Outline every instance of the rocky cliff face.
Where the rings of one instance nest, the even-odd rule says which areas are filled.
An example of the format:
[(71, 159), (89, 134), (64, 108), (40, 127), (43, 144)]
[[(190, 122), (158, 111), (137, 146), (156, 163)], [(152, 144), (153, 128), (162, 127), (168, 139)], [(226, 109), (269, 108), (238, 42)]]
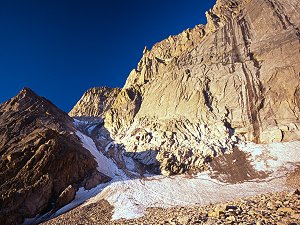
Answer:
[(121, 90), (117, 88), (99, 87), (101, 88), (92, 88), (85, 92), (83, 96), (69, 113), (70, 116), (75, 117), (88, 117), (86, 116), (93, 117), (100, 117), (109, 110), (115, 99)]
[(32, 91), (26, 88), (21, 91), (17, 96), (0, 105), (0, 218), (1, 224), (20, 224), (25, 217), (32, 217), (51, 209), (56, 209), (64, 205), (73, 199), (77, 188), (89, 181), (89, 177), (96, 169), (97, 164), (92, 155), (87, 150), (83, 148), (79, 139), (75, 134), (75, 129), (73, 125), (73, 121), (67, 114), (60, 110), (47, 100), (38, 96)]
[[(232, 150), (234, 145), (241, 141), (252, 141), (258, 143), (266, 143), (300, 139), (300, 26), (300, 4), (298, 0), (281, 1), (277, 0), (218, 0), (215, 6), (206, 14), (208, 22), (206, 26), (200, 25), (158, 43), (150, 50), (145, 48), (142, 58), (137, 67), (130, 74), (125, 85), (110, 108), (105, 114), (105, 126), (116, 141), (124, 144), (126, 151), (138, 155), (149, 150), (157, 152), (157, 157), (162, 173), (171, 174), (203, 169), (206, 162), (219, 153)], [(144, 154), (140, 161), (146, 162)]]

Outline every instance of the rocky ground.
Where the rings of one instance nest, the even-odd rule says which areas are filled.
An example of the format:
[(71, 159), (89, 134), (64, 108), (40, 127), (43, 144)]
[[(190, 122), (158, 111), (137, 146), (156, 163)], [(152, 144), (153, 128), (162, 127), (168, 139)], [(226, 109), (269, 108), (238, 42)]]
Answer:
[(204, 206), (180, 207), (166, 209), (158, 208), (150, 208), (145, 216), (137, 219), (129, 220), (120, 220), (111, 222), (110, 219), (112, 215), (113, 207), (106, 201), (101, 201), (97, 203), (77, 208), (67, 213), (45, 223), (46, 225), (63, 224), (112, 224), (116, 225), (135, 224), (143, 224), (145, 225), (156, 224), (185, 225), (190, 224), (253, 224), (257, 225), (270, 224), (284, 225), (285, 224), (293, 225), (300, 224), (300, 190), (295, 190), (297, 191), (289, 192), (269, 193), (235, 201)]
[(169, 209), (162, 209), (154, 208), (150, 209), (145, 217), (133, 220), (122, 220), (114, 222), (113, 224), (169, 224), (173, 225), (190, 224), (255, 224), (259, 225), (266, 224), (276, 224), (280, 225), (287, 224), (300, 224), (300, 194), (299, 190), (294, 192), (283, 192), (272, 194), (266, 194), (243, 199), (237, 201), (198, 207), (185, 208), (181, 207)]
[(98, 224), (100, 225), (109, 224), (112, 216), (113, 207), (106, 201), (104, 200), (84, 207), (78, 207), (56, 218), (51, 220), (44, 223), (46, 225), (53, 225), (60, 224), (64, 225), (75, 224), (82, 224), (80, 225), (87, 224)]

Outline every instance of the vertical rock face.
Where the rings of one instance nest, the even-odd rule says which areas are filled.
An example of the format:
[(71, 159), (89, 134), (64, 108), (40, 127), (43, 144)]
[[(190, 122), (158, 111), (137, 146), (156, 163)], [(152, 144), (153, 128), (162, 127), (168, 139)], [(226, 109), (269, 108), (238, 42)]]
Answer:
[(217, 154), (231, 149), (237, 142), (245, 140), (260, 143), (300, 139), (300, 99), (300, 2), (296, 0), (281, 1), (277, 0), (218, 0), (215, 6), (206, 14), (208, 22), (206, 26), (200, 25), (158, 43), (150, 50), (145, 48), (142, 58), (137, 67), (130, 74), (125, 85), (110, 108), (105, 114), (105, 126), (116, 140), (124, 144), (127, 151), (133, 153), (141, 153), (149, 150), (156, 151), (162, 172), (167, 174), (202, 169), (203, 165)]
[[(87, 150), (83, 148), (79, 139), (74, 133), (73, 121), (67, 114), (60, 110), (47, 100), (38, 96), (29, 89), (24, 89), (15, 97), (0, 105), (0, 218), (1, 224), (20, 224), (25, 217), (33, 217), (54, 207), (59, 207), (74, 199), (74, 188), (78, 187), (83, 180), (96, 169), (97, 165), (93, 157)], [(63, 193), (69, 193), (66, 199)]]
[(85, 116), (96, 117), (101, 117), (105, 112), (109, 110), (115, 99), (121, 90), (117, 88), (100, 87), (102, 88), (92, 88), (85, 92), (83, 96), (69, 113), (70, 116), (77, 117)]

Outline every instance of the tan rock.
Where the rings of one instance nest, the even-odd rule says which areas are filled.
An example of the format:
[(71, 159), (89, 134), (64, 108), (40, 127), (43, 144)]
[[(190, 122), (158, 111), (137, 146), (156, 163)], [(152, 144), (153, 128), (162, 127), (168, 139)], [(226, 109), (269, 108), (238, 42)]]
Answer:
[(291, 213), (295, 211), (291, 208), (287, 207), (281, 207), (277, 209), (277, 211), (287, 213)]
[[(140, 128), (162, 132), (183, 133), (188, 137), (173, 136), (173, 141), (168, 143), (163, 140), (157, 140), (148, 145), (139, 145), (139, 151), (156, 148), (161, 151), (165, 148), (162, 143), (172, 152), (172, 146), (176, 149), (180, 148), (188, 152), (188, 145), (201, 155), (208, 154), (212, 156), (223, 149), (230, 150), (234, 140), (245, 140), (266, 143), (293, 140), (300, 137), (299, 125), (299, 89), (300, 83), (299, 74), (300, 70), (299, 41), (297, 34), (300, 20), (298, 11), (299, 3), (292, 0), (282, 2), (275, 0), (270, 4), (261, 0), (257, 2), (249, 0), (239, 1), (234, 0), (230, 1), (218, 0), (213, 9), (207, 12), (208, 22), (206, 26), (199, 26), (185, 31), (177, 36), (173, 36), (153, 46), (151, 50), (145, 52), (137, 67), (130, 75), (122, 91), (118, 96), (119, 103), (114, 105), (107, 115), (108, 121), (104, 124), (111, 133), (125, 145), (126, 150), (131, 151), (133, 147), (131, 139), (127, 131)], [(139, 90), (140, 97), (137, 105), (132, 99), (123, 97), (123, 93), (134, 88)], [(207, 149), (199, 149), (200, 143), (204, 143)], [(219, 146), (209, 153), (210, 146)], [(258, 11), (257, 4), (262, 10)], [(236, 135), (240, 138), (231, 138)], [(205, 125), (205, 130), (200, 129)], [(281, 17), (277, 15), (287, 15)]]
[[(250, 0), (218, 0), (215, 6), (206, 13), (208, 22), (206, 26), (199, 25), (194, 28), (185, 30), (180, 34), (168, 38), (154, 45), (150, 50), (146, 49), (138, 65), (130, 74), (123, 88), (105, 114), (105, 126), (111, 134), (112, 138), (123, 144), (128, 152), (136, 154), (153, 149), (159, 151), (156, 160), (160, 163), (168, 161), (173, 165), (174, 171), (184, 171), (196, 168), (200, 170), (206, 162), (197, 160), (199, 156), (212, 158), (221, 152), (230, 151), (237, 142), (244, 141), (251, 141), (259, 143), (266, 143), (295, 140), (300, 138), (300, 82), (299, 75), (300, 71), (299, 38), (300, 17), (298, 12), (300, 7), (299, 1), (293, 0), (282, 1), (276, 0), (268, 1), (260, 0), (256, 1)], [(158, 133), (148, 142), (136, 139), (136, 135), (131, 132), (138, 129), (143, 129), (150, 133)], [(192, 148), (194, 154), (181, 158), (171, 156), (178, 149), (188, 154)], [(178, 169), (178, 165), (183, 165), (192, 162), (185, 170)], [(166, 131), (177, 135), (163, 135)]]
[(231, 222), (235, 222), (236, 221), (236, 217), (234, 216), (230, 216), (225, 219)]
[(186, 223), (187, 225), (190, 220), (190, 217), (188, 216), (182, 216), (177, 219), (179, 224), (185, 225)]
[(208, 215), (210, 217), (220, 218), (218, 217), (220, 216), (225, 213), (223, 212), (225, 211), (220, 210), (216, 210), (211, 212), (209, 212)]
[(120, 89), (116, 88), (100, 87), (102, 88), (92, 88), (85, 92), (83, 96), (82, 97), (73, 108), (69, 113), (70, 116), (75, 117), (80, 117), (84, 116), (87, 117), (99, 117), (103, 116), (104, 113), (109, 110), (120, 91)]

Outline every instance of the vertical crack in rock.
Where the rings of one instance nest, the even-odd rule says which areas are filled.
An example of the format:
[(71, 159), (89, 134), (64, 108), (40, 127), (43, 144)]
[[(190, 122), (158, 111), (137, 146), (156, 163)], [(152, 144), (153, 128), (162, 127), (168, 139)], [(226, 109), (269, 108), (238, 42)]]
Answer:
[(242, 67), (242, 69), (246, 79), (246, 83), (247, 99), (247, 104), (248, 108), (247, 113), (253, 128), (253, 141), (256, 141), (254, 142), (259, 143), (260, 139), (260, 132), (259, 117), (257, 109), (255, 104), (256, 100), (255, 101), (256, 96), (256, 92), (255, 92), (253, 83), (251, 82), (250, 77), (247, 71), (245, 64), (243, 62)]
[(278, 18), (283, 28), (284, 29), (288, 29), (289, 26), (291, 26), (295, 29), (296, 33), (296, 35), (299, 39), (299, 44), (300, 42), (300, 31), (298, 27), (293, 23), (291, 21), (289, 17), (284, 10), (283, 6), (279, 2), (272, 0), (267, 0), (267, 1), (271, 6), (274, 10), (274, 11)]
[[(260, 80), (260, 71), (261, 67), (259, 62), (255, 59), (253, 51), (251, 53), (250, 45), (252, 37), (251, 36), (249, 24), (247, 22), (244, 17), (243, 17), (238, 20), (238, 24), (240, 27), (245, 48), (247, 56), (253, 63), (255, 70), (255, 78), (252, 74), (251, 71), (247, 72), (247, 68), (245, 63), (242, 64), (242, 69), (246, 79), (246, 88), (248, 95), (248, 106), (249, 108), (248, 113), (253, 129), (253, 137), (255, 142), (260, 143), (260, 121), (259, 110), (263, 108), (264, 104), (263, 95), (263, 91), (264, 89), (261, 81)], [(258, 85), (259, 93), (255, 90)]]
[(208, 78), (206, 78), (205, 81), (203, 93), (205, 101), (205, 104), (208, 108), (210, 112), (213, 112), (212, 101), (213, 103), (213, 97), (211, 92), (210, 91), (210, 79)]
[(289, 24), (288, 25), (285, 23), (290, 21), (286, 20), (286, 17), (284, 17), (284, 12), (283, 14), (282, 9), (278, 3), (272, 0), (267, 0), (267, 1), (272, 8), (273, 8), (274, 12), (277, 16), (277, 17), (279, 20), (283, 28), (284, 29), (286, 30)]

